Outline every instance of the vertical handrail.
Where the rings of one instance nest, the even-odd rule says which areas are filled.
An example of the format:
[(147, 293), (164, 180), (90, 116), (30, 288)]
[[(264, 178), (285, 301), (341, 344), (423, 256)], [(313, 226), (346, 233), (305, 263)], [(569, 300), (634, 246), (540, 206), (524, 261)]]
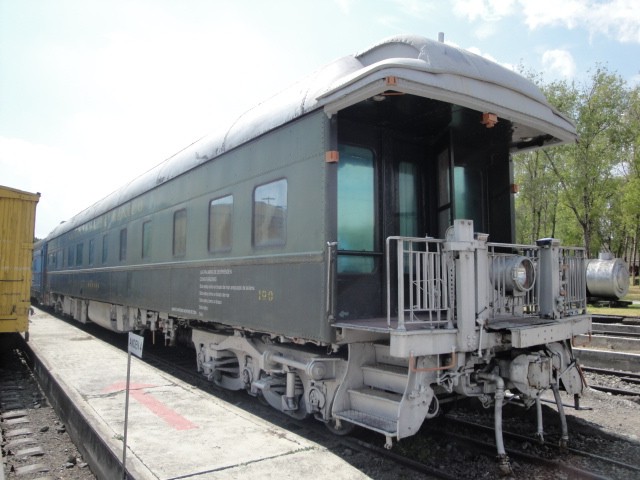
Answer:
[(404, 239), (397, 239), (397, 264), (398, 290), (397, 294), (398, 300), (398, 325), (397, 329), (400, 331), (406, 331), (404, 313)]
[(337, 242), (327, 242), (327, 259), (326, 300), (326, 313), (327, 319), (330, 323), (334, 320), (333, 313), (334, 310), (333, 305), (334, 272), (334, 262), (335, 250), (337, 246)]

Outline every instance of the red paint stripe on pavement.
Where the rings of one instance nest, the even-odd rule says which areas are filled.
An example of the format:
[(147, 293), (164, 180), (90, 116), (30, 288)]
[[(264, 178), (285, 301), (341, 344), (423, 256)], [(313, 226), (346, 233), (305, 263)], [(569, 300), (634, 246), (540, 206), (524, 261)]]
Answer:
[(198, 428), (197, 426), (185, 418), (159, 401), (151, 395), (141, 390), (130, 390), (130, 395), (139, 402), (144, 405), (170, 425), (177, 430), (186, 430)]

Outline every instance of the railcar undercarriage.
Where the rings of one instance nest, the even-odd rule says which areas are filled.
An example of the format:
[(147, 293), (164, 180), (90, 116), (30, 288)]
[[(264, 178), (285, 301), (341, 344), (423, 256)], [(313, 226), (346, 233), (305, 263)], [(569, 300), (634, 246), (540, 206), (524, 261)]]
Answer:
[[(545, 391), (553, 390), (562, 423), (562, 444), (566, 445), (568, 434), (559, 393), (561, 389), (577, 397), (581, 396), (584, 386), (579, 367), (571, 351), (571, 338), (590, 329), (584, 296), (579, 295), (584, 269), (578, 249), (563, 250), (556, 241), (544, 240), (536, 247), (488, 245), (485, 237), (473, 236), (471, 222), (459, 221), (436, 255), (428, 256), (429, 247), (399, 251), (397, 258), (410, 263), (409, 272), (398, 276), (398, 292), (408, 293), (393, 309), (407, 314), (391, 317), (383, 327), (378, 319), (336, 323), (338, 343), (325, 353), (238, 331), (224, 334), (194, 329), (192, 338), (197, 354), (199, 371), (220, 386), (236, 390), (244, 389), (278, 409), (297, 418), (312, 414), (335, 432), (344, 432), (354, 424), (381, 433), (390, 449), (393, 440), (415, 435), (425, 420), (438, 415), (440, 400), (454, 396), (475, 397), (487, 408), (494, 405), (497, 448), (502, 470), (510, 470), (502, 439), (502, 406), (507, 397), (518, 398), (526, 408), (536, 406), (538, 414), (538, 438), (543, 438), (540, 398)], [(428, 294), (435, 285), (451, 286), (437, 291), (438, 298), (423, 302), (417, 297)], [(442, 262), (442, 269), (433, 268), (432, 261)], [(398, 239), (404, 243), (424, 239)], [(396, 271), (407, 272), (401, 264)], [(546, 302), (541, 292), (553, 300)], [(472, 272), (463, 278), (460, 272)]]

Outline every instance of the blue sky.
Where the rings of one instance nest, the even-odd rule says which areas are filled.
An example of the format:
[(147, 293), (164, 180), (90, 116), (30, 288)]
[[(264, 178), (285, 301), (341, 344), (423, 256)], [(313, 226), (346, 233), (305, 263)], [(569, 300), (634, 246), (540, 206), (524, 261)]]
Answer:
[(582, 83), (598, 63), (621, 75), (631, 86), (640, 84), (640, 10), (635, 0), (543, 0), (531, 1), (501, 0), (333, 0), (317, 1), (292, 0), (0, 0), (0, 184), (43, 194), (37, 211), (36, 234), (42, 238), (54, 227), (205, 134), (231, 123), (240, 113), (336, 58), (363, 50), (384, 38), (406, 32), (435, 39), (444, 31), (446, 41), (513, 68), (519, 66), (544, 74), (545, 80), (566, 79)]

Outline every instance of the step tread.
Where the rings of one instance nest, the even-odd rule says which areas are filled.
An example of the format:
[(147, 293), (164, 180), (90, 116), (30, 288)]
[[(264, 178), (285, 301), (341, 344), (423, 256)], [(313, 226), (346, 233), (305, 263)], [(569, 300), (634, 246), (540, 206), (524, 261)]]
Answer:
[(368, 413), (355, 410), (346, 410), (333, 415), (336, 417), (350, 422), (388, 436), (397, 436), (397, 420), (369, 414)]
[(376, 363), (374, 364), (364, 364), (362, 367), (363, 370), (367, 370), (371, 371), (375, 370), (404, 377), (406, 377), (408, 373), (408, 367), (401, 366), (382, 363)]
[(400, 393), (396, 393), (383, 390), (377, 388), (373, 388), (365, 386), (360, 388), (354, 388), (347, 390), (351, 394), (362, 395), (364, 396), (373, 397), (377, 399), (384, 400), (395, 403), (400, 403), (403, 395)]

